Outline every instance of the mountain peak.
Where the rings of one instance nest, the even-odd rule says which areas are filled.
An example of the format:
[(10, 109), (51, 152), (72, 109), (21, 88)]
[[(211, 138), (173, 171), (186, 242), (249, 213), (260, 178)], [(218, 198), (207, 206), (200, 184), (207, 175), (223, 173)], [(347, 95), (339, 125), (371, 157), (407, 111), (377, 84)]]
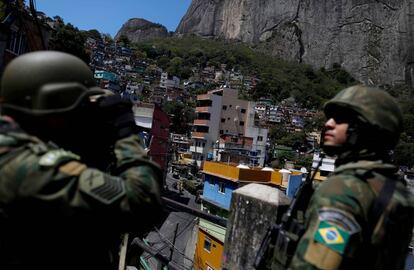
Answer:
[(145, 19), (141, 18), (132, 18), (125, 22), (114, 38), (118, 40), (121, 35), (125, 35), (132, 42), (140, 42), (156, 38), (168, 37), (168, 32), (165, 26), (157, 23), (151, 22)]

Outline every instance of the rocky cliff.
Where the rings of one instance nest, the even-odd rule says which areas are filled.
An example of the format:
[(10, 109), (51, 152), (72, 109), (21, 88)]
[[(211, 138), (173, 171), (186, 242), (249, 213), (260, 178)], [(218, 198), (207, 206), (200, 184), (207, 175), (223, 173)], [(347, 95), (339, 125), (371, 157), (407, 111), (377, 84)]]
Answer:
[(360, 81), (375, 84), (392, 84), (407, 83), (414, 88), (414, 0), (342, 0), (338, 1), (324, 0), (193, 0), (189, 9), (177, 29), (178, 34), (194, 33), (203, 36), (211, 36), (237, 40), (249, 43), (285, 59), (309, 64), (315, 67), (331, 67), (334, 63), (338, 63)]
[(137, 18), (133, 18), (128, 20), (121, 28), (116, 35), (114, 39), (118, 39), (122, 35), (126, 35), (131, 42), (139, 42), (148, 40), (156, 38), (167, 37), (168, 33), (167, 29), (162, 25), (150, 22), (144, 19)]

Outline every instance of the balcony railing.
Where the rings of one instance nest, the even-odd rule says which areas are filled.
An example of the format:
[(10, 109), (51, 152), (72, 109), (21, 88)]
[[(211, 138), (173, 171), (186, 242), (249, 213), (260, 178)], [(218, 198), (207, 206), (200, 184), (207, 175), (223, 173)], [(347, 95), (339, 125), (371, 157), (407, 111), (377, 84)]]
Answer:
[(200, 119), (195, 119), (194, 121), (194, 125), (199, 125), (208, 126), (210, 122), (210, 120)]
[(192, 138), (202, 139), (206, 139), (207, 133), (201, 132), (192, 132)]
[(211, 112), (211, 107), (196, 107), (195, 111), (199, 113), (204, 113), (202, 112), (206, 113)]
[(203, 95), (197, 95), (197, 100), (211, 100), (211, 99), (210, 95), (206, 94), (201, 94)]

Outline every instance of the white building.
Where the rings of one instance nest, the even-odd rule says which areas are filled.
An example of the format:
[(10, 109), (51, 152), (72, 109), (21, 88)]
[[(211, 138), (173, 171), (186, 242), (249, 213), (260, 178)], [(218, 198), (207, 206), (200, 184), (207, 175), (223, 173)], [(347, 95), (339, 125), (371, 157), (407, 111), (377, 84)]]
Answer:
[(161, 73), (160, 87), (163, 88), (179, 88), (180, 83), (180, 79), (178, 77), (174, 76), (169, 76), (167, 72), (162, 72), (164, 73)]
[[(322, 161), (322, 163), (318, 170), (318, 171), (315, 176), (315, 180), (323, 181), (324, 180), (335, 170), (335, 159), (330, 157), (325, 156)], [(312, 169), (312, 174), (315, 169), (316, 169), (318, 164), (320, 161), (321, 157), (319, 152), (315, 152), (313, 156)]]
[(255, 102), (249, 102), (248, 105), (246, 121), (245, 132), (244, 131), (245, 136), (253, 138), (253, 142), (251, 152), (250, 166), (259, 166), (263, 167), (265, 162), (266, 154), (266, 146), (268, 134), (268, 129), (261, 127), (255, 125)]

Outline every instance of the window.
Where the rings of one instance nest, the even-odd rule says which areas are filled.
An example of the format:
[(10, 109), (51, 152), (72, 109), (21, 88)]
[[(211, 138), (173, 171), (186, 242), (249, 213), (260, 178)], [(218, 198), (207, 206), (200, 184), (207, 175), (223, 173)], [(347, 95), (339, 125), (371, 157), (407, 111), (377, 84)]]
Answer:
[(229, 108), (232, 108), (232, 105), (229, 105)]
[(7, 45), (7, 49), (12, 52), (18, 55), (25, 53), (27, 50), (27, 41), (26, 37), (23, 33), (15, 31), (12, 31)]
[(261, 150), (257, 150), (257, 155), (261, 156), (259, 155), (261, 155)]
[(241, 109), (241, 113), (246, 113), (246, 109)]
[(219, 182), (219, 192), (224, 194), (225, 192), (225, 185), (222, 181), (220, 184)]
[(206, 236), (204, 240), (204, 250), (207, 250), (205, 251), (211, 252), (211, 240), (210, 238)]
[(263, 141), (263, 137), (262, 136), (258, 136), (257, 139), (257, 141)]
[(226, 110), (227, 108), (226, 104), (225, 106), (224, 104), (222, 107), (223, 110)]
[(222, 130), (220, 130), (220, 135), (223, 135), (224, 133), (224, 131)]
[(240, 121), (239, 124), (240, 126), (244, 126), (244, 121)]
[(213, 178), (209, 178), (208, 181), (211, 186), (214, 186), (214, 182)]
[(205, 142), (203, 142), (202, 145), (202, 147), (205, 147)]
[(225, 122), (225, 118), (222, 118), (221, 121), (223, 124)]

